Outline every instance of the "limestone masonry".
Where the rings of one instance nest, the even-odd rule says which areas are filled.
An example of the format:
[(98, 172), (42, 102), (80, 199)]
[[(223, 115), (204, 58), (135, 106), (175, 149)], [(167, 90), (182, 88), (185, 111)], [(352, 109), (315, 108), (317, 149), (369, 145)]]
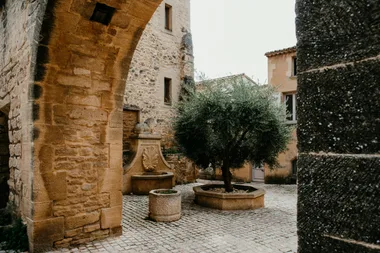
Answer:
[[(192, 83), (193, 60), (188, 15), (189, 1), (169, 0), (160, 6), (163, 0), (2, 0), (0, 6), (0, 202), (8, 197), (8, 204), (27, 224), (30, 252), (45, 252), (54, 247), (67, 247), (122, 234), (122, 193), (123, 127), (131, 128), (132, 122), (151, 118), (156, 119), (165, 136), (170, 136), (169, 119), (173, 114), (172, 106), (179, 99), (181, 83)], [(299, 155), (298, 160), (298, 252), (379, 252), (380, 196), (379, 96), (380, 62), (380, 1), (356, 0), (335, 1), (319, 0), (296, 0), (297, 20), (298, 108), (297, 131)], [(159, 13), (155, 18), (167, 31), (156, 32), (153, 20), (144, 35), (144, 30), (157, 8)], [(253, 220), (267, 227), (272, 216)], [(136, 229), (132, 221), (124, 220), (123, 225)], [(4, 166), (9, 157), (8, 169)]]
[[(124, 103), (127, 108), (136, 108), (140, 109), (140, 119), (142, 122), (150, 118), (157, 120), (156, 132), (163, 134), (163, 145), (168, 144), (172, 135), (171, 121), (175, 114), (174, 106), (178, 101), (182, 84), (189, 78), (193, 79), (193, 63), (192, 46), (190, 28), (190, 0), (167, 0), (162, 2), (147, 25), (135, 50), (131, 64), (126, 86), (124, 99)], [(164, 95), (165, 78), (171, 78), (171, 103), (165, 103), (164, 99)], [(171, 30), (165, 29), (165, 6), (171, 6), (172, 26)]]
[[(124, 91), (132, 57), (143, 30), (161, 1), (148, 1), (132, 0), (127, 2), (119, 0), (93, 1), (40, 0), (36, 1), (0, 1), (0, 110), (6, 117), (1, 116), (2, 120), (7, 119), (9, 135), (9, 204), (27, 222), (30, 251), (35, 252), (45, 251), (53, 247), (65, 247), (120, 234), (122, 202), (121, 186), (122, 170), (122, 144)], [(109, 21), (102, 19), (105, 3), (111, 11), (112, 17)]]

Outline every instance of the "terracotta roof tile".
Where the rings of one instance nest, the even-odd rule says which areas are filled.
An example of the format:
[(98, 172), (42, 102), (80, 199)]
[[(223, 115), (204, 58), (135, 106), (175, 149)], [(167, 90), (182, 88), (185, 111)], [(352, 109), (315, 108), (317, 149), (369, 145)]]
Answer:
[(265, 56), (270, 57), (274, 56), (279, 55), (290, 53), (296, 52), (296, 46), (291, 47), (282, 49), (269, 52), (265, 53)]
[(211, 82), (216, 82), (232, 79), (239, 77), (244, 77), (246, 78), (253, 83), (257, 84), (256, 83), (255, 81), (254, 81), (244, 73), (240, 73), (242, 74), (239, 74), (227, 76), (216, 78), (213, 79), (203, 80), (196, 82), (196, 84), (200, 84), (205, 81), (209, 82), (213, 83)]

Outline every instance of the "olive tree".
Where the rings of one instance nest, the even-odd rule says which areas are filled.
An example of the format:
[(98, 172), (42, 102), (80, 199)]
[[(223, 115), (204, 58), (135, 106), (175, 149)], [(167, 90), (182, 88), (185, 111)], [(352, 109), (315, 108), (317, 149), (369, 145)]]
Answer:
[(202, 168), (206, 168), (211, 163), (215, 167), (221, 167), (225, 190), (229, 192), (233, 192), (231, 169), (236, 169), (242, 166), (247, 161), (257, 164), (267, 163), (271, 168), (278, 166), (277, 157), (280, 152), (284, 151), (289, 140), (291, 130), (285, 123), (286, 116), (285, 109), (276, 99), (271, 88), (265, 85), (257, 85), (241, 81), (231, 81), (215, 85), (203, 82), (202, 88), (197, 91), (189, 89), (186, 98), (179, 103), (177, 116), (174, 121), (175, 137), (184, 154)]

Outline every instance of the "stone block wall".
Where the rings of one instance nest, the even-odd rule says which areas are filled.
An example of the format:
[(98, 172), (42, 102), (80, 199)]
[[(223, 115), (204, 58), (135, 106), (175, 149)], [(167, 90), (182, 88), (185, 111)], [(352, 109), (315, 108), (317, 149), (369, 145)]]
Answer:
[(163, 156), (174, 172), (176, 184), (183, 184), (194, 183), (198, 177), (198, 169), (195, 165), (194, 163), (184, 156), (182, 154), (178, 153), (179, 154), (168, 154)]
[(0, 110), (9, 117), (10, 185), (11, 189), (10, 201), (27, 223), (31, 252), (40, 252), (54, 247), (65, 247), (121, 233), (121, 200), (123, 101), (126, 80), (134, 50), (145, 26), (161, 1), (148, 1), (132, 0), (127, 2), (119, 0), (98, 1), (116, 9), (109, 25), (104, 25), (90, 20), (97, 2), (93, 1), (39, 0), (41, 1), (8, 1), (0, 10), (0, 53), (1, 57), (0, 66)]
[(130, 142), (131, 142), (130, 138), (133, 134), (135, 132), (133, 132), (136, 125), (139, 121), (140, 116), (138, 115), (140, 114), (139, 110), (134, 110), (124, 109), (123, 112), (123, 150), (126, 150), (130, 148)]
[[(137, 46), (131, 63), (130, 72), (126, 86), (124, 100), (125, 105), (137, 107), (141, 109), (141, 120), (144, 121), (149, 118), (153, 118), (157, 120), (157, 126), (155, 130), (163, 136), (162, 144), (166, 146), (171, 140), (172, 132), (171, 121), (175, 114), (174, 105), (179, 99), (182, 84), (187, 76), (193, 77), (193, 63), (192, 52), (186, 51), (186, 43), (190, 43), (191, 48), (192, 46), (190, 30), (190, 0), (179, 1), (173, 0), (165, 0), (159, 6), (145, 29)], [(172, 105), (166, 105), (164, 102), (164, 77), (172, 78)], [(173, 29), (170, 31), (165, 29), (165, 4), (172, 5), (172, 15)]]
[(299, 107), (298, 112), (298, 145), (299, 149), (298, 172), (298, 218), (299, 252), (379, 252), (380, 214), (380, 145), (379, 141), (380, 125), (380, 67), (380, 3), (376, 1), (357, 0), (353, 1), (297, 0), (297, 32), (298, 42), (297, 55), (299, 71), (298, 80)]
[(47, 1), (5, 1), (5, 3), (0, 9), (0, 101), (0, 110), (5, 114), (9, 121), (8, 128), (8, 133), (10, 157), (8, 164), (10, 172), (10, 180), (8, 181), (10, 189), (9, 200), (9, 204), (13, 207), (15, 212), (25, 218), (31, 213), (30, 203), (31, 195), (31, 188), (30, 179), (32, 176), (32, 161), (31, 157), (32, 149), (32, 103), (30, 99), (31, 83), (31, 74), (34, 70), (34, 65), (38, 35), (42, 17), (40, 15), (44, 11)]

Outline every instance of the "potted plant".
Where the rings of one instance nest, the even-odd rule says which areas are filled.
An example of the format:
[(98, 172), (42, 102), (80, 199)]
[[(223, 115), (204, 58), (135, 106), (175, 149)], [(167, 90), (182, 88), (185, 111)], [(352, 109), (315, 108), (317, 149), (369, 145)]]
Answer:
[[(290, 138), (291, 129), (286, 124), (286, 114), (284, 106), (277, 102), (272, 89), (268, 86), (245, 82), (243, 79), (232, 79), (218, 84), (203, 82), (201, 90), (197, 92), (190, 89), (186, 98), (179, 103), (177, 116), (174, 123), (176, 141), (182, 148), (183, 153), (200, 167), (205, 168), (212, 164), (213, 168), (219, 167), (222, 171), (224, 194), (233, 192), (231, 169), (238, 169), (246, 162), (257, 164), (266, 163), (272, 168), (276, 168), (278, 153), (284, 151)], [(202, 192), (209, 191), (214, 189), (203, 188)], [(255, 191), (252, 189), (247, 189), (247, 193)], [(242, 192), (240, 186), (237, 192)], [(196, 191), (196, 201), (199, 200)]]
[(149, 191), (149, 219), (159, 222), (167, 222), (176, 221), (180, 219), (181, 215), (181, 195), (180, 191), (172, 189), (158, 189)]

